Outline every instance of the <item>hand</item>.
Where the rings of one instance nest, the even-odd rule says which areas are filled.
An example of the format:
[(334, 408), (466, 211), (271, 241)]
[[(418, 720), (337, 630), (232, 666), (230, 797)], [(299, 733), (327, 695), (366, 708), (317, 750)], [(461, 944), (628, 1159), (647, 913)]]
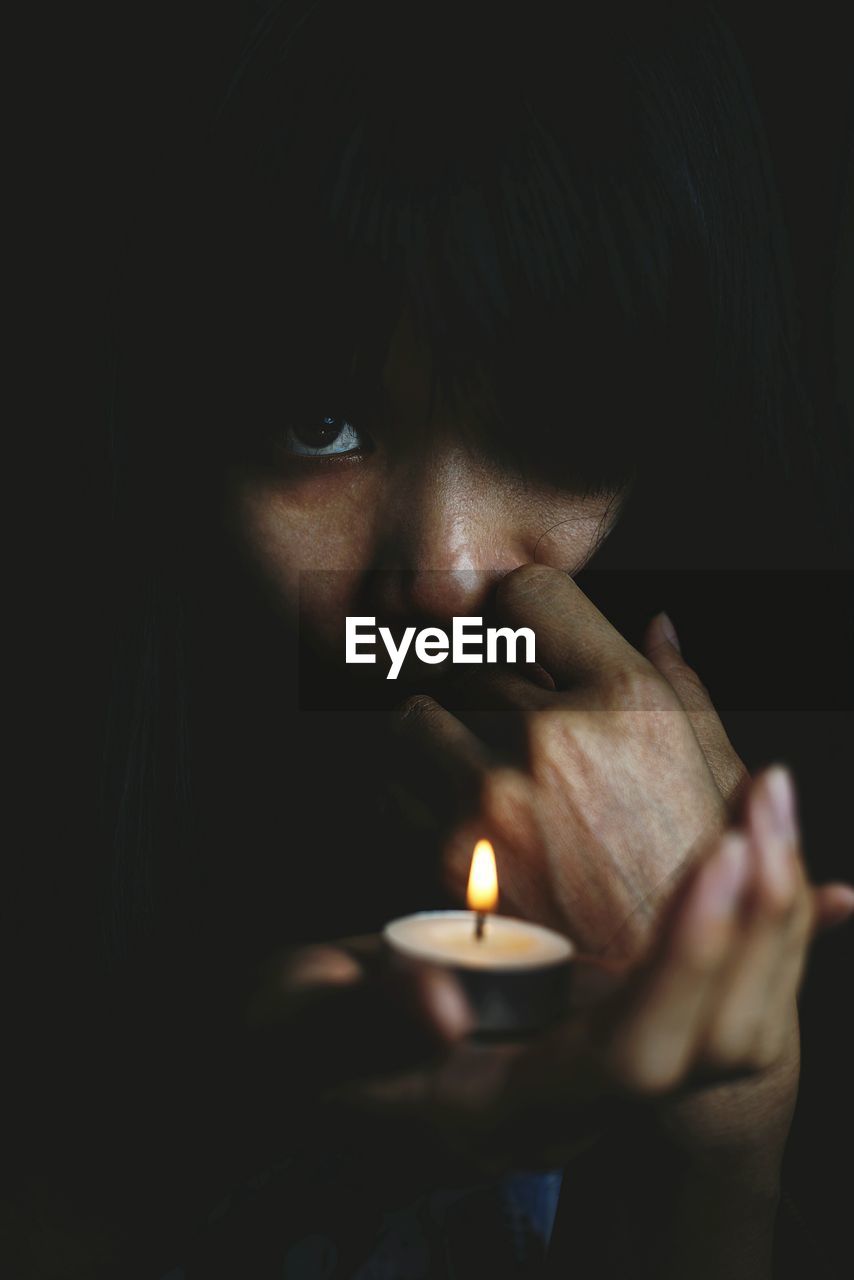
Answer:
[[(758, 860), (754, 884), (748, 885), (742, 911), (747, 928), (732, 959), (730, 976), (715, 1002), (710, 1043), (722, 1065), (730, 1055), (748, 1054), (757, 1069), (740, 1077), (658, 1098), (597, 1151), (579, 1174), (582, 1194), (562, 1197), (556, 1222), (555, 1275), (560, 1275), (568, 1260), (602, 1274), (706, 1279), (764, 1280), (772, 1275), (781, 1160), (796, 1096), (799, 1063), (797, 1013), (791, 969), (803, 963), (796, 935), (806, 927), (814, 932), (849, 919), (854, 909), (854, 889), (835, 884), (805, 894), (791, 778), (780, 767), (767, 771), (748, 788), (744, 804), (746, 829)], [(630, 1268), (618, 1241), (632, 1240)]]
[(496, 844), (503, 911), (539, 920), (567, 932), (585, 951), (630, 959), (644, 950), (663, 906), (677, 886), (678, 875), (722, 829), (747, 776), (702, 685), (666, 637), (659, 620), (647, 631), (645, 656), (620, 635), (565, 573), (539, 565), (524, 565), (505, 576), (498, 585), (495, 608), (502, 623), (533, 628), (548, 689), (517, 671), (467, 667), (459, 681), (446, 684), (445, 698), (458, 714), (432, 697), (417, 694), (401, 707), (394, 731), (397, 799), (437, 815), (445, 884), (453, 897), (463, 901), (473, 843), (486, 834)]
[[(408, 792), (426, 799), (445, 825), (440, 829), (449, 889), (461, 898), (474, 840), (490, 833), (498, 850), (503, 910), (540, 919), (566, 931), (587, 950), (626, 961), (641, 955), (683, 874), (727, 816), (744, 812), (750, 781), (697, 675), (686, 665), (660, 617), (648, 627), (641, 656), (614, 630), (566, 574), (528, 565), (500, 582), (496, 609), (511, 626), (532, 625), (537, 635), (537, 654), (561, 688), (545, 689), (518, 673), (465, 674), (472, 696), (457, 702), (458, 717), (435, 699), (420, 696), (403, 707), (396, 737), (409, 763)], [(789, 1011), (785, 1052), (772, 1067), (744, 1081), (720, 1086), (658, 1107), (662, 1140), (695, 1152), (722, 1154), (737, 1133), (765, 1168), (775, 1168), (789, 1122), (798, 1073), (797, 1021), (794, 1000)], [(814, 898), (817, 925), (845, 916), (848, 891), (831, 887)], [(475, 803), (459, 818), (454, 802), (473, 798)], [(471, 708), (479, 700), (492, 714)]]
[[(799, 1070), (799, 1043), (796, 984), (789, 984), (787, 1003), (780, 1004), (770, 1020), (766, 1006), (776, 982), (770, 975), (777, 966), (798, 963), (796, 951), (785, 942), (805, 924), (815, 934), (848, 920), (854, 910), (854, 892), (849, 885), (830, 884), (814, 890), (804, 899), (803, 864), (792, 779), (787, 770), (777, 766), (764, 772), (745, 789), (743, 806), (747, 830), (760, 858), (762, 870), (745, 908), (756, 923), (751, 944), (753, 960), (733, 993), (733, 1019), (725, 1036), (744, 1044), (753, 1036), (761, 1069), (742, 1079), (726, 1082), (674, 1099), (668, 1099), (654, 1109), (655, 1133), (663, 1152), (681, 1162), (687, 1156), (694, 1170), (708, 1176), (726, 1179), (732, 1191), (738, 1186), (743, 1194), (766, 1194), (775, 1186), (796, 1099)], [(788, 891), (781, 865), (795, 872), (795, 894)], [(761, 1030), (762, 1025), (774, 1028), (775, 1043), (772, 1052)]]
[(652, 1104), (721, 1078), (755, 1077), (774, 1070), (787, 1052), (791, 1011), (809, 940), (821, 920), (822, 904), (834, 899), (836, 914), (850, 910), (854, 892), (842, 886), (820, 894), (808, 884), (788, 816), (775, 795), (775, 778), (766, 774), (752, 786), (749, 826), (724, 833), (685, 878), (663, 918), (660, 932), (641, 961), (622, 972), (598, 965), (578, 965), (578, 1008), (572, 1017), (526, 1044), (482, 1045), (467, 1039), (468, 1018), (462, 994), (449, 974), (426, 965), (399, 976), (375, 967), (369, 951), (352, 945), (303, 949), (276, 960), (249, 1016), (265, 1053), (275, 1093), (264, 1099), (269, 1129), (272, 1098), (293, 1100), (292, 1112), (324, 1126), (324, 1139), (370, 1155), (371, 1165), (426, 1178), (487, 1176), (511, 1167), (552, 1167), (567, 1160), (595, 1132), (615, 1101)]

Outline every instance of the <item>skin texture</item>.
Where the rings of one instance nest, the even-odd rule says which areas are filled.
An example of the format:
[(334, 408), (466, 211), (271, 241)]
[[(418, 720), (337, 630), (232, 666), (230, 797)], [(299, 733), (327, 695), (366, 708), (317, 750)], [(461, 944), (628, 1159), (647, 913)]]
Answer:
[[(406, 823), (427, 825), (450, 897), (462, 902), (472, 843), (488, 833), (498, 849), (502, 910), (543, 921), (570, 934), (584, 953), (575, 966), (576, 1007), (567, 1021), (525, 1044), (483, 1045), (469, 1040), (470, 1013), (450, 975), (431, 967), (397, 976), (383, 967), (376, 937), (341, 939), (271, 955), (247, 995), (243, 1026), (225, 1028), (231, 1110), (216, 1097), (223, 1146), (251, 1172), (302, 1144), (371, 1155), (371, 1177), (390, 1175), (390, 1195), (525, 1167), (573, 1166), (554, 1233), (570, 1245), (552, 1252), (553, 1273), (628, 1278), (626, 1259), (610, 1251), (629, 1238), (634, 1275), (646, 1277), (769, 1277), (780, 1164), (798, 1085), (797, 993), (808, 946), (818, 928), (845, 920), (854, 908), (854, 889), (810, 884), (804, 866), (791, 778), (780, 768), (749, 779), (697, 675), (683, 660), (670, 621), (659, 614), (635, 651), (572, 581), (619, 515), (620, 493), (592, 495), (499, 465), (472, 424), (428, 409), (429, 364), (404, 320), (389, 355), (383, 409), (371, 424), (372, 450), (329, 461), (288, 455), (282, 434), (266, 465), (232, 467), (225, 479), (223, 519), (234, 546), (286, 625), (294, 622), (301, 570), (329, 570), (303, 577), (303, 617), (317, 649), (333, 653), (348, 613), (376, 612), (383, 620), (448, 626), (453, 615), (482, 613), (536, 630), (539, 666), (522, 671), (471, 669), (401, 700), (389, 717), (388, 799)], [(49, 1185), (22, 1188), (1, 1208), (15, 1274), (54, 1277), (144, 1274), (133, 1232), (70, 1210), (67, 1188), (54, 1208)]]
[[(225, 515), (236, 544), (279, 612), (293, 622), (301, 569), (335, 571), (309, 576), (300, 615), (318, 649), (333, 653), (349, 612), (424, 625), (494, 609), (497, 619), (536, 630), (539, 667), (533, 671), (468, 668), (438, 689), (406, 698), (389, 720), (395, 766), (389, 793), (406, 821), (431, 823), (445, 885), (462, 904), (473, 842), (487, 833), (498, 848), (503, 910), (562, 928), (580, 946), (579, 1005), (572, 1020), (527, 1046), (473, 1047), (464, 999), (447, 973), (429, 970), (393, 984), (375, 965), (370, 940), (310, 948), (273, 957), (250, 1006), (248, 1024), (257, 1055), (294, 1074), (296, 1091), (320, 1104), (312, 1122), (329, 1124), (331, 1141), (388, 1143), (400, 1171), (400, 1141), (422, 1176), (478, 1175), (524, 1164), (546, 1167), (569, 1161), (607, 1128), (611, 1104), (640, 1104), (665, 1165), (688, 1170), (643, 1217), (638, 1274), (767, 1276), (782, 1153), (799, 1078), (796, 992), (810, 939), (818, 928), (848, 918), (854, 895), (846, 886), (811, 887), (802, 861), (793, 782), (782, 767), (749, 779), (696, 673), (682, 660), (673, 626), (663, 614), (651, 621), (639, 653), (616, 631), (572, 581), (619, 515), (620, 493), (589, 497), (498, 465), (466, 424), (428, 409), (429, 363), (403, 318), (385, 368), (385, 402), (371, 451), (330, 460), (290, 456), (282, 445), (271, 468), (235, 468), (228, 477)], [(343, 1036), (334, 1071), (312, 1059), (312, 1030), (336, 1019), (360, 1032)], [(707, 1227), (717, 1244), (693, 1256)], [(306, 1061), (293, 1064), (293, 1044), (303, 1045)], [(663, 1234), (647, 1229), (657, 1220), (672, 1224)], [(277, 1045), (292, 1046), (285, 1069)]]
[(292, 623), (296, 619), (300, 574), (304, 570), (301, 621), (309, 624), (315, 649), (330, 653), (341, 647), (345, 617), (366, 608), (390, 621), (442, 622), (456, 615), (479, 615), (499, 579), (516, 567), (536, 561), (577, 573), (616, 521), (620, 494), (586, 495), (494, 462), (489, 445), (470, 420), (455, 419), (438, 405), (430, 413), (430, 358), (415, 338), (406, 311), (392, 339), (383, 376), (382, 403), (363, 431), (366, 451), (319, 458), (300, 456), (288, 447), (286, 425), (272, 444), (266, 467), (233, 467), (227, 478), (224, 500), (225, 518), (237, 545), (268, 591), (272, 606)]

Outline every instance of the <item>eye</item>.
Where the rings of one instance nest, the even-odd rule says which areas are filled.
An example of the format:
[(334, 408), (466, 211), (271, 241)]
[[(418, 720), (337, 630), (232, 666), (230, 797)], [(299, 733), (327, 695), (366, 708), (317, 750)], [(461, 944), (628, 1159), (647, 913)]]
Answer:
[(287, 427), (284, 436), (284, 445), (290, 452), (299, 456), (314, 457), (331, 456), (357, 452), (366, 447), (366, 437), (345, 418), (337, 417), (324, 417), (314, 420), (308, 419)]

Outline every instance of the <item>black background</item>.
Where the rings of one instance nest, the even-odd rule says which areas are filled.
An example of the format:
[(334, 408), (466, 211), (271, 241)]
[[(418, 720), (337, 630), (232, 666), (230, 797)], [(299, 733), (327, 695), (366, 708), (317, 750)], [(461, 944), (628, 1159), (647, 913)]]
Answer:
[[(29, 89), (19, 100), (20, 133), (30, 137), (25, 192), (33, 197), (22, 256), (27, 274), (25, 306), (33, 317), (39, 370), (34, 385), (36, 458), (21, 541), (25, 552), (44, 544), (23, 616), (25, 644), (34, 663), (25, 718), (26, 762), (34, 764), (28, 827), (19, 853), (51, 865), (59, 848), (67, 866), (85, 855), (88, 802), (99, 742), (98, 708), (105, 688), (110, 585), (103, 575), (101, 548), (108, 526), (108, 416), (113, 384), (111, 310), (117, 268), (128, 240), (145, 222), (147, 201), (198, 143), (212, 107), (260, 4), (218, 5), (194, 3), (70, 7), (52, 19), (42, 13)], [(751, 768), (774, 758), (791, 763), (798, 783), (809, 860), (817, 878), (854, 877), (851, 806), (854, 771), (850, 584), (842, 576), (819, 573), (768, 580), (767, 599), (757, 604), (754, 593), (712, 632), (692, 615), (689, 591), (678, 625), (686, 654), (718, 700), (733, 741)], [(854, 365), (852, 262), (854, 242), (844, 195), (851, 140), (851, 59), (844, 6), (727, 3), (720, 5), (743, 46), (768, 132), (791, 245), (804, 323), (804, 353), (816, 409), (841, 430), (850, 430)], [(850, 1258), (850, 1211), (854, 1201), (854, 1056), (851, 1045), (854, 925), (819, 943), (803, 994), (804, 1056), (801, 1101), (789, 1153), (789, 1183), (831, 1256)], [(779, 663), (748, 621), (761, 616), (769, 634), (786, 634)], [(620, 623), (617, 600), (608, 615)]]

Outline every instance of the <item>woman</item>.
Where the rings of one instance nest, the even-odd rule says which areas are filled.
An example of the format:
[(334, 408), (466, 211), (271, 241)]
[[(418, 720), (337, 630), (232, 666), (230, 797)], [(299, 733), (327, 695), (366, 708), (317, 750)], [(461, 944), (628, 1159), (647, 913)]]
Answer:
[[(829, 564), (839, 537), (795, 372), (783, 237), (760, 127), (740, 60), (724, 27), (706, 6), (608, 6), (563, 30), (548, 3), (527, 11), (525, 28), (485, 7), (281, 4), (266, 16), (227, 95), (202, 164), (138, 257), (143, 269), (127, 286), (115, 434), (115, 542), (120, 624), (106, 761), (104, 869), (96, 888), (108, 966), (96, 992), (109, 1003), (99, 1062), (84, 1057), (80, 1081), (95, 1109), (98, 1203), (107, 1217), (104, 1161), (120, 1162), (114, 1217), (124, 1223), (133, 1194), (154, 1206), (112, 1240), (122, 1275), (164, 1273), (172, 1260), (192, 1275), (562, 1274), (772, 1276), (781, 1162), (798, 1082), (796, 992), (811, 936), (854, 911), (854, 889), (811, 886), (803, 866), (792, 776), (781, 766), (749, 775), (659, 604), (665, 589), (705, 619), (733, 597), (732, 573)], [(487, 832), (498, 848), (503, 909), (565, 931), (581, 948), (573, 1016), (527, 1044), (473, 1045), (462, 992), (440, 971), (392, 983), (371, 939), (392, 915), (462, 901), (473, 841)], [(537, 668), (404, 673), (396, 683), (340, 665), (345, 618), (356, 614), (398, 627), (479, 615), (536, 631)], [(501, 1216), (501, 1203), (521, 1220), (521, 1244)], [(793, 493), (815, 520), (788, 519)], [(216, 1199), (242, 1187), (201, 1233)]]

